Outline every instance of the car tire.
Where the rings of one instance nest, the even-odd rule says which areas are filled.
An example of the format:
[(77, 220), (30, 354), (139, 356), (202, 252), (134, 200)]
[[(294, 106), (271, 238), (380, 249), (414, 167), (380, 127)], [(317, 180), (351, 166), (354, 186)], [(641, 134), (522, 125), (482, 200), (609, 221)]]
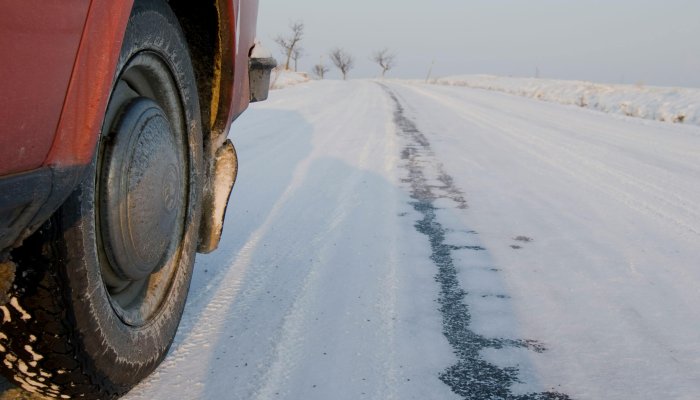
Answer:
[(203, 152), (200, 112), (194, 75), (185, 39), (176, 17), (163, 0), (136, 0), (125, 35), (99, 142), (88, 176), (49, 221), (12, 254), (19, 270), (8, 303), (0, 308), (0, 368), (6, 377), (28, 391), (59, 398), (107, 399), (120, 397), (152, 372), (163, 360), (172, 343), (183, 311), (190, 282), (197, 243), (201, 209), (203, 169)]

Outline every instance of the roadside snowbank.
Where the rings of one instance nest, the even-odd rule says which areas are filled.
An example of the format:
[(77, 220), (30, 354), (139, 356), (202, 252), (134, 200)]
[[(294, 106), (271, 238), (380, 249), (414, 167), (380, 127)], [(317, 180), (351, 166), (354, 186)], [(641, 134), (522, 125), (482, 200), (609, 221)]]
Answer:
[(289, 70), (278, 69), (274, 69), (271, 76), (270, 83), (270, 89), (280, 89), (292, 86), (310, 81), (308, 74)]
[(621, 85), (599, 84), (582, 81), (573, 81), (502, 77), (487, 75), (463, 75), (437, 79), (435, 83), (444, 85), (461, 86), (503, 92), (557, 103), (575, 105), (600, 111), (666, 122), (700, 125), (700, 89), (680, 88), (650, 87), (635, 85)]

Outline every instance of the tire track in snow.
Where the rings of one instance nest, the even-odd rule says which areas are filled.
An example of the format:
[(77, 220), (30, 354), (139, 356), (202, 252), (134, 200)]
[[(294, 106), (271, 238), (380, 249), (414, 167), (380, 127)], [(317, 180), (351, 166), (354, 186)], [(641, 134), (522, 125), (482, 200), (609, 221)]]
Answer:
[[(294, 378), (304, 369), (308, 369), (307, 363), (310, 352), (320, 349), (320, 344), (311, 342), (307, 333), (313, 327), (314, 313), (328, 286), (328, 277), (333, 274), (325, 263), (337, 250), (334, 245), (343, 230), (348, 228), (348, 221), (356, 207), (357, 194), (363, 191), (362, 186), (374, 164), (378, 163), (376, 156), (387, 137), (369, 134), (362, 142), (360, 151), (355, 153), (354, 167), (350, 175), (342, 177), (343, 184), (337, 195), (338, 200), (328, 218), (327, 223), (315, 236), (312, 247), (316, 249), (316, 256), (289, 311), (284, 317), (282, 332), (274, 351), (274, 360), (261, 379), (261, 385), (251, 398), (260, 400), (279, 398), (302, 398), (303, 390), (295, 387)], [(380, 370), (386, 382), (373, 388), (363, 389), (369, 398), (386, 399), (397, 399), (397, 385), (399, 372), (395, 362), (395, 335), (396, 283), (397, 245), (390, 242), (390, 261), (386, 279), (379, 280), (383, 289), (377, 296), (378, 312), (383, 316), (382, 343), (372, 357), (374, 365), (381, 365)], [(325, 112), (322, 117), (334, 122), (335, 130), (324, 132), (323, 141), (336, 142), (343, 139), (346, 127), (353, 126), (351, 121), (338, 120), (338, 114), (344, 118), (354, 118), (371, 109), (355, 91), (351, 94), (359, 99), (343, 102), (341, 113)], [(387, 170), (393, 170), (393, 160), (383, 161), (382, 166)], [(392, 204), (386, 216), (394, 216), (398, 212)], [(330, 145), (317, 146), (316, 151), (326, 151)], [(394, 134), (387, 129), (386, 136)], [(383, 205), (389, 201), (380, 201)], [(390, 103), (385, 108), (390, 110)], [(394, 143), (387, 145), (393, 148)], [(367, 86), (375, 90), (374, 86)]]
[[(441, 286), (438, 301), (443, 320), (443, 332), (459, 361), (440, 374), (440, 379), (456, 393), (466, 399), (551, 400), (569, 400), (569, 396), (554, 391), (516, 395), (512, 392), (513, 385), (520, 382), (518, 367), (499, 367), (482, 358), (481, 351), (487, 349), (526, 348), (536, 352), (547, 351), (542, 344), (533, 340), (490, 338), (480, 335), (471, 329), (471, 313), (465, 301), (467, 293), (460, 287), (452, 252), (459, 249), (448, 244), (446, 238), (448, 231), (438, 219), (436, 200), (447, 198), (455, 202), (458, 209), (467, 209), (468, 205), (462, 193), (455, 185), (452, 178), (436, 160), (427, 138), (419, 130), (413, 121), (406, 117), (403, 106), (395, 94), (387, 86), (380, 84), (395, 104), (394, 118), (398, 134), (408, 142), (401, 154), (409, 176), (403, 181), (410, 185), (412, 205), (422, 218), (415, 223), (415, 229), (429, 239), (431, 250), (430, 258), (438, 269), (435, 280)], [(438, 179), (443, 185), (430, 185), (426, 175), (427, 165), (436, 165)], [(486, 250), (480, 247), (470, 250)], [(443, 193), (437, 195), (437, 190)]]

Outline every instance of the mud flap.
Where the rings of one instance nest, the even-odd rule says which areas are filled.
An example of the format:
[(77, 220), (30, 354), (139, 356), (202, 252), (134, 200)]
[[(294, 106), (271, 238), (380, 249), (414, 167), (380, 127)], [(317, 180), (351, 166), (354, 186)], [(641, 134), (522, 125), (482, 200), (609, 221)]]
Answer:
[(200, 237), (197, 252), (205, 254), (213, 252), (217, 248), (221, 238), (226, 209), (231, 192), (236, 179), (238, 166), (236, 151), (231, 141), (227, 140), (217, 151), (216, 153), (207, 189), (206, 187), (202, 207), (202, 216), (200, 228)]

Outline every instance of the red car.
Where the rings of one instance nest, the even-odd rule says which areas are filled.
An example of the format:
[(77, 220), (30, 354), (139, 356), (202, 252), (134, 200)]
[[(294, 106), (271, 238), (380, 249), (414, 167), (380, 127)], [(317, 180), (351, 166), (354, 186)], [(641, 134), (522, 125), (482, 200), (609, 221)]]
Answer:
[(237, 165), (236, 153), (227, 135), (231, 123), (252, 102), (266, 99), (273, 60), (254, 44), (258, 0), (9, 0), (0, 4), (0, 319), (0, 368), (6, 377), (27, 390), (59, 398), (109, 399), (120, 396), (153, 371), (164, 358), (176, 332), (184, 306), (196, 252), (212, 252), (219, 243), (227, 201), (235, 180)]

